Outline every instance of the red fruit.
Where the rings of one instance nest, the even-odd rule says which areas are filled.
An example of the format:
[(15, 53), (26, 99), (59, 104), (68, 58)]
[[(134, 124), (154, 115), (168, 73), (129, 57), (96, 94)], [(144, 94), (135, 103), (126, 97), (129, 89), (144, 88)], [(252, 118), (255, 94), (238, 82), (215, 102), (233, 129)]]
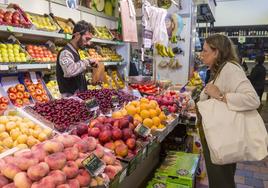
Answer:
[(105, 147), (113, 151), (114, 151), (115, 147), (115, 144), (113, 142), (109, 142), (105, 144), (104, 147)]
[(3, 103), (1, 103), (0, 106), (0, 110), (6, 110), (8, 106), (7, 104)]
[(16, 87), (17, 91), (24, 92), (25, 90), (25, 89), (24, 85), (20, 84), (17, 84)]
[(76, 126), (77, 131), (77, 135), (80, 136), (84, 135), (82, 134), (87, 134), (88, 132), (88, 126), (85, 124), (80, 124)]
[(89, 128), (88, 131), (88, 135), (90, 136), (94, 136), (92, 137), (98, 138), (98, 137), (100, 133), (100, 129), (96, 127), (92, 127), (94, 128)]
[(104, 131), (99, 134), (99, 141), (104, 144), (110, 141), (111, 141), (111, 137), (112, 137), (111, 131), (107, 130)]
[(35, 91), (37, 95), (42, 95), (42, 90), (40, 89), (36, 89)]
[(119, 123), (119, 128), (122, 129), (127, 128), (129, 124), (129, 121), (126, 119), (121, 119)]
[(126, 144), (130, 150), (134, 149), (136, 146), (136, 140), (134, 138), (130, 138), (126, 140)]
[(131, 138), (131, 137), (133, 133), (133, 132), (130, 128), (127, 128), (123, 129), (123, 139), (126, 140), (129, 138)]
[(22, 92), (17, 92), (16, 97), (17, 95), (17, 99), (23, 99), (24, 95)]
[(24, 97), (25, 98), (30, 98), (30, 93), (29, 92), (25, 92), (23, 93)]
[(113, 140), (120, 140), (122, 138), (122, 134), (123, 135), (121, 130), (117, 128), (115, 128), (114, 130), (113, 128), (112, 135)]
[(8, 98), (4, 97), (2, 97), (1, 100), (2, 103), (8, 104), (9, 102)]
[(15, 87), (11, 87), (8, 89), (8, 93), (17, 93), (17, 89)]
[(115, 151), (116, 155), (117, 155), (124, 158), (125, 157), (128, 155), (128, 148), (125, 144), (121, 144), (117, 146), (116, 145)]
[(89, 125), (91, 128), (95, 126), (96, 123), (99, 123), (99, 121), (95, 119), (89, 122), (91, 123)]

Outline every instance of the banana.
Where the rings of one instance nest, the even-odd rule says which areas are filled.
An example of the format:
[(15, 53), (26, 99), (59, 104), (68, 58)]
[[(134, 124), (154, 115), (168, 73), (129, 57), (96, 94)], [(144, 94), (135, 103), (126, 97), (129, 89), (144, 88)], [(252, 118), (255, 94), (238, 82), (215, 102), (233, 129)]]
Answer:
[(168, 57), (168, 53), (166, 48), (163, 44), (161, 47), (161, 51), (163, 55), (163, 56)]
[(163, 57), (164, 55), (162, 53), (161, 48), (161, 44), (157, 43), (156, 42), (155, 48), (157, 49), (157, 53), (161, 56)]
[(168, 56), (171, 58), (175, 57), (175, 54), (173, 52), (171, 47), (168, 47), (167, 50)]

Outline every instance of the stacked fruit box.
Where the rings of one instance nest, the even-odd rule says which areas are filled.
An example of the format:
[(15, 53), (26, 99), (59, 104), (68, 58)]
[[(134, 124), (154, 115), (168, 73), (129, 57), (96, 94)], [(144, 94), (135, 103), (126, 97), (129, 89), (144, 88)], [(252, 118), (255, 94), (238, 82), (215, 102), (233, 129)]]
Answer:
[(19, 44), (7, 43), (0, 43), (0, 62), (3, 63), (26, 63), (30, 58), (27, 53)]
[(50, 15), (53, 19), (55, 23), (57, 23), (60, 27), (61, 30), (59, 31), (62, 33), (68, 34), (72, 34), (73, 32), (73, 30), (75, 23), (72, 19), (68, 18), (70, 19), (66, 19), (59, 17), (55, 16), (51, 13)]

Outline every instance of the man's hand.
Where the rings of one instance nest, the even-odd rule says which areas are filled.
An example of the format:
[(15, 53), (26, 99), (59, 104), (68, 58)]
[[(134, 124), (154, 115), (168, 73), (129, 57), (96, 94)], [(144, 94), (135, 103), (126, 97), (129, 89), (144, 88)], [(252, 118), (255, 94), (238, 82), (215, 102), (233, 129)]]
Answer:
[(88, 59), (88, 66), (93, 68), (97, 68), (98, 66), (98, 61), (97, 61), (93, 59)]

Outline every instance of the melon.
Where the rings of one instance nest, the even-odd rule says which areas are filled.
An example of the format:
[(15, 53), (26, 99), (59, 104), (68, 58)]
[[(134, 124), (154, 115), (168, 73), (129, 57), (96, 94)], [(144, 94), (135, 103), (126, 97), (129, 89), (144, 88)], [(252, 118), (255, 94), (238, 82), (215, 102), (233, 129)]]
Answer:
[(105, 4), (104, 11), (105, 14), (109, 16), (113, 16), (113, 6), (110, 0), (107, 0)]
[(105, 0), (94, 0), (94, 4), (97, 11), (102, 12), (104, 10), (105, 6)]

